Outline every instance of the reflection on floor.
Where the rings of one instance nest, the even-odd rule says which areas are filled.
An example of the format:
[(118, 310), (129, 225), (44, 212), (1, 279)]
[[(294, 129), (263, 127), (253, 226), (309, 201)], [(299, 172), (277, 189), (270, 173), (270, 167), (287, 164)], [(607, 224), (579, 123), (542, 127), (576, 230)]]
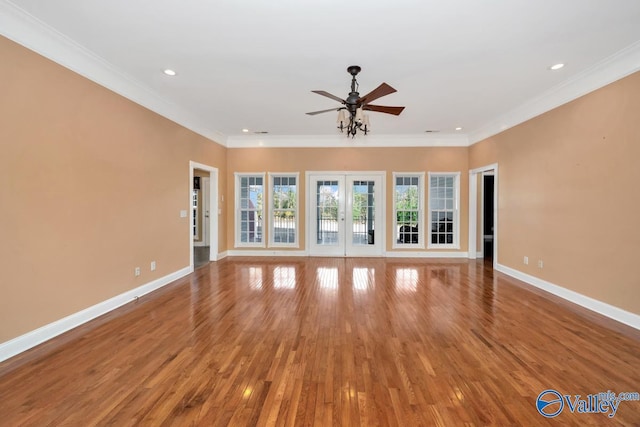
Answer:
[[(606, 414), (572, 412), (567, 404), (553, 423), (537, 412), (537, 396), (546, 389), (569, 397), (574, 409), (591, 404), (588, 394), (636, 392), (640, 383), (640, 332), (496, 272), (482, 260), (375, 258), (229, 257), (210, 263), (179, 280), (5, 362), (0, 363), (0, 426), (174, 425), (179, 426), (547, 426), (640, 426), (640, 401), (620, 401), (614, 420)], [(557, 411), (557, 400), (547, 407)]]
[(210, 258), (210, 247), (206, 246), (204, 247), (194, 247), (194, 268), (200, 267), (208, 263)]

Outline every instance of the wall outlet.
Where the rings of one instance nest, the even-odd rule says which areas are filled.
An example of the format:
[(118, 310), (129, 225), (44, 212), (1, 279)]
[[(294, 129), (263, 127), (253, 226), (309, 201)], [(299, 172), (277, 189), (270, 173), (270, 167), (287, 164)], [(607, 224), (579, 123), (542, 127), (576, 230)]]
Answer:
[(543, 267), (543, 262), (544, 261), (540, 260), (538, 262), (538, 266), (541, 270)]
[(151, 271), (155, 271), (156, 269), (156, 261), (151, 261), (150, 265), (150, 269)]
[(134, 274), (136, 277), (141, 275), (141, 271), (140, 267), (136, 267), (134, 271)]
[(523, 263), (526, 265), (528, 265), (529, 260), (528, 257), (529, 256), (524, 256)]
[(187, 216), (187, 210), (181, 210), (180, 213), (180, 217), (182, 218), (186, 218)]

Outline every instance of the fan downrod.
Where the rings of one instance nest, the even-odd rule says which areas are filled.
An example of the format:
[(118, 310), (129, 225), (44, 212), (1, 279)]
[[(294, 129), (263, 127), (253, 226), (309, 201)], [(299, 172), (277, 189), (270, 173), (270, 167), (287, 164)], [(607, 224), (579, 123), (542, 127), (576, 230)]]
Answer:
[(357, 107), (357, 100), (360, 98), (357, 90), (358, 84), (356, 79), (356, 75), (361, 71), (361, 67), (356, 65), (352, 65), (347, 68), (347, 70), (352, 76), (351, 87), (351, 91), (349, 95), (346, 100), (346, 104), (349, 110), (354, 114)]

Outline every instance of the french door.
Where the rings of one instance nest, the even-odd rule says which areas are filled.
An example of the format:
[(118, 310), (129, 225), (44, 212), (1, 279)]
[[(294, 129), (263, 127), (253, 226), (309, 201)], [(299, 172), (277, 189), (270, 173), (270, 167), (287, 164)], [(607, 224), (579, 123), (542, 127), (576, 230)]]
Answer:
[(382, 216), (384, 211), (383, 184), (384, 173), (359, 173), (322, 174), (309, 173), (309, 212), (307, 225), (310, 256), (383, 256), (384, 224)]

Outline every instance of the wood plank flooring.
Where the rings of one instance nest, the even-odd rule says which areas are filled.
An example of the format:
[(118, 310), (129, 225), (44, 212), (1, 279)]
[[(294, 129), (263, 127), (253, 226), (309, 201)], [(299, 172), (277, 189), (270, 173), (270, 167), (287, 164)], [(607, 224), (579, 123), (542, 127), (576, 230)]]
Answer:
[(640, 333), (496, 273), (480, 261), (307, 258), (228, 258), (201, 268), (189, 276), (75, 330), (0, 364), (0, 426), (90, 426), (94, 425), (205, 426), (502, 426), (573, 425), (640, 426), (640, 401), (621, 402), (613, 419), (603, 414), (572, 414), (567, 407), (554, 419), (546, 419), (536, 411), (536, 398), (543, 390), (554, 389), (563, 394), (584, 396), (610, 390), (616, 392), (640, 392)]

